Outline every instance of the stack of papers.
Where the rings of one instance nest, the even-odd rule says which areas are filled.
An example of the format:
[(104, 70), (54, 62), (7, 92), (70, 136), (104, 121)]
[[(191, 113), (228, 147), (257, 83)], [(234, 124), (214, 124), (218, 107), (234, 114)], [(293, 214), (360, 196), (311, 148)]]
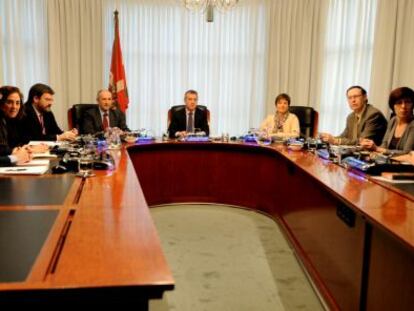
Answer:
[(52, 147), (61, 145), (63, 143), (56, 141), (30, 141), (28, 145), (32, 145), (33, 146), (43, 144), (49, 146), (47, 147)]
[(6, 167), (0, 167), (0, 174), (9, 175), (40, 175), (46, 173), (49, 168), (49, 163), (50, 161), (46, 159), (37, 159), (21, 164), (16, 165), (18, 166)]
[[(47, 146), (50, 148), (54, 148), (52, 147), (61, 145), (61, 142), (49, 141), (30, 141), (28, 145), (31, 146), (36, 146), (42, 144)], [(33, 158), (57, 158), (57, 155), (55, 154), (51, 154), (49, 150), (43, 153), (33, 153)]]
[(19, 164), (16, 165), (20, 166), (49, 166), (50, 161), (46, 159), (36, 159), (25, 163)]
[(0, 174), (5, 175), (40, 175), (46, 173), (50, 166), (46, 165), (39, 165), (37, 166), (28, 166), (0, 167)]
[(47, 152), (41, 153), (33, 153), (33, 158), (57, 158), (57, 155), (55, 154), (51, 154), (48, 150)]

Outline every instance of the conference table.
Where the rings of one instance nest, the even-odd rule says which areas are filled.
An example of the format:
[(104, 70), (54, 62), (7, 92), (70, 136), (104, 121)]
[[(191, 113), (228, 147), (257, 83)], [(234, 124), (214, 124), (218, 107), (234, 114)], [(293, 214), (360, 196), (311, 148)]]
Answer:
[[(291, 151), (283, 145), (264, 146), (252, 143), (193, 142), (159, 141), (124, 145), (121, 150), (115, 151), (116, 169), (112, 171), (96, 171), (96, 177), (84, 179), (70, 175), (55, 176), (0, 178), (0, 184), (9, 186), (7, 198), (0, 201), (0, 249), (11, 254), (7, 260), (0, 259), (0, 302), (43, 301), (69, 302), (133, 302), (143, 310), (148, 308), (148, 300), (162, 297), (163, 293), (174, 288), (174, 281), (149, 212), (149, 207), (166, 204), (194, 202), (222, 204), (251, 209), (273, 218), (282, 229), (307, 273), (330, 309), (353, 310), (403, 310), (414, 306), (414, 232), (413, 195), (403, 188), (376, 180), (357, 172), (345, 169), (306, 151)], [(25, 236), (16, 238), (31, 260), (23, 264), (19, 263), (20, 250), (7, 245), (7, 241), (12, 240), (20, 234)], [(26, 237), (37, 241), (26, 251)], [(11, 228), (7, 238), (3, 238), (5, 223)]]

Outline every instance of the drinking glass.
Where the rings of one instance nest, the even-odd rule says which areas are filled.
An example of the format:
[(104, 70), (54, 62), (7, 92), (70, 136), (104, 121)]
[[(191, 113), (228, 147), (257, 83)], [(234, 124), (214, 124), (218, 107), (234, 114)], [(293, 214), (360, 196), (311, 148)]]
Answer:
[(229, 142), (229, 133), (222, 133), (222, 137), (221, 138), (222, 142)]
[(124, 139), (127, 143), (135, 143), (137, 139), (138, 135), (137, 133), (131, 132), (127, 132)]
[(85, 177), (90, 177), (95, 175), (92, 173), (93, 165), (94, 158), (93, 155), (84, 151), (80, 153), (79, 160), (79, 169), (78, 176)]
[(119, 128), (115, 127), (114, 128), (110, 128), (107, 130), (106, 137), (107, 142), (109, 150), (110, 149), (120, 149), (121, 145), (121, 140), (120, 135), (121, 131)]
[(162, 136), (162, 141), (168, 141), (169, 139), (169, 132), (167, 131), (163, 133)]

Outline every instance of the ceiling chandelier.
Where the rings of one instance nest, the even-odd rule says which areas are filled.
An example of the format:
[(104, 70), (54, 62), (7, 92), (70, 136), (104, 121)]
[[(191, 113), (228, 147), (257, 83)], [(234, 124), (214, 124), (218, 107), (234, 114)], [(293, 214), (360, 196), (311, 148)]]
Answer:
[(237, 4), (239, 0), (181, 0), (186, 8), (193, 11), (200, 11), (205, 12), (207, 22), (213, 22), (214, 18), (214, 9), (216, 8), (220, 11), (227, 11), (233, 7)]

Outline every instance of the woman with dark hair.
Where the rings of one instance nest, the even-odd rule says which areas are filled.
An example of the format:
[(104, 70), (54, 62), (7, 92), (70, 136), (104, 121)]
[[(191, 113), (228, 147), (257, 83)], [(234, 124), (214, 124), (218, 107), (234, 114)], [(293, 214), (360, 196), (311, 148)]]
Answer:
[(23, 111), (22, 107), (23, 99), (23, 95), (17, 87), (11, 86), (4, 86), (0, 88), (0, 94), (2, 95), (2, 99), (0, 99), (0, 117), (6, 130), (7, 144), (11, 149), (18, 146), (21, 146), (28, 142), (24, 140), (23, 135), (20, 124), (20, 122), (23, 116)]
[(291, 101), (289, 94), (282, 93), (277, 96), (275, 100), (276, 112), (274, 114), (267, 116), (260, 126), (260, 130), (264, 132), (267, 136), (278, 138), (295, 138), (300, 136), (300, 130), (299, 121), (296, 115), (289, 112), (290, 101)]
[(23, 98), (22, 94), (17, 87), (9, 86), (0, 87), (0, 166), (5, 166), (27, 162), (31, 159), (31, 149), (24, 147), (17, 147), (23, 144), (22, 138), (22, 134), (19, 132), (21, 128), (18, 123), (23, 114), (22, 106)]
[(388, 125), (387, 130), (383, 139), (381, 146), (376, 146), (372, 140), (366, 139), (361, 140), (361, 144), (364, 148), (375, 151), (380, 152), (406, 153), (414, 149), (414, 116), (413, 112), (414, 102), (414, 92), (411, 88), (405, 87), (401, 87), (392, 91), (389, 97), (389, 106), (395, 115), (390, 121)]

